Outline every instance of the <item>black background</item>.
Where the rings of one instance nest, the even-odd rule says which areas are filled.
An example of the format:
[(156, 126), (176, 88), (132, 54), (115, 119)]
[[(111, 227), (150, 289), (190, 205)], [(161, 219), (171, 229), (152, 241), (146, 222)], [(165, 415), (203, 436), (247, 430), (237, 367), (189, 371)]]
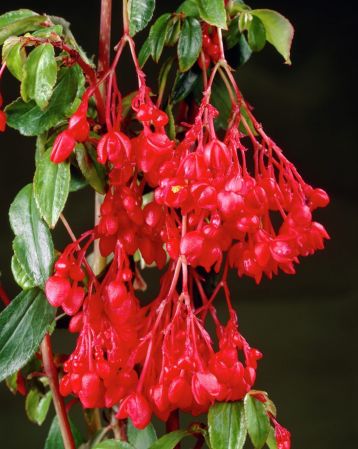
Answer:
[[(325, 188), (332, 197), (328, 208), (317, 213), (317, 217), (327, 228), (332, 238), (325, 251), (302, 261), (294, 277), (281, 275), (270, 282), (265, 280), (257, 288), (251, 280), (238, 280), (234, 276), (231, 281), (242, 331), (252, 345), (261, 349), (265, 356), (260, 365), (257, 386), (268, 391), (278, 407), (280, 421), (292, 431), (294, 449), (337, 449), (355, 446), (357, 439), (356, 384), (357, 332), (357, 262), (356, 153), (357, 103), (355, 88), (357, 80), (356, 49), (357, 12), (355, 7), (337, 2), (291, 2), (267, 0), (250, 2), (252, 8), (265, 7), (278, 10), (291, 20), (296, 30), (292, 52), (292, 67), (284, 65), (279, 55), (268, 46), (239, 71), (240, 86), (248, 101), (255, 106), (255, 112), (267, 131), (281, 146), (309, 183)], [(34, 168), (34, 139), (22, 137), (9, 128), (0, 138), (0, 266), (3, 284), (13, 297), (18, 291), (10, 272), (12, 234), (8, 222), (7, 213), (10, 203), (20, 188), (32, 179)], [(64, 17), (72, 23), (72, 31), (89, 55), (96, 53), (100, 1), (77, 1), (1, 0), (0, 13), (23, 7)], [(40, 429), (26, 420), (23, 398), (14, 397), (1, 385), (0, 438), (5, 449), (41, 449), (49, 426), (49, 419)], [(77, 233), (90, 227), (93, 215), (91, 194), (86, 190), (72, 194), (65, 213)], [(17, 97), (18, 85), (8, 76), (4, 76), (1, 88), (6, 103)], [(121, 29), (120, 1), (115, 0), (113, 19), (113, 40), (119, 37)], [(130, 89), (133, 76), (124, 61), (119, 71), (123, 85)], [(158, 11), (174, 10), (178, 2), (158, 0)], [(57, 242), (64, 241), (64, 233), (60, 228), (56, 233)], [(148, 78), (155, 89), (155, 76)]]

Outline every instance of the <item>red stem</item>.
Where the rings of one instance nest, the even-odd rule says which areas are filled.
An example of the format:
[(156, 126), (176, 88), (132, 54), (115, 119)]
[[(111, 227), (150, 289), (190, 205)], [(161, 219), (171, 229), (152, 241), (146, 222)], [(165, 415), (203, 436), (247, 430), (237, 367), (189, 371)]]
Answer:
[(101, 13), (100, 24), (99, 45), (98, 66), (98, 70), (100, 73), (108, 70), (110, 65), (110, 54), (111, 32), (111, 22), (112, 4), (112, 0), (101, 0)]
[(63, 398), (60, 393), (59, 389), (58, 374), (57, 369), (54, 363), (50, 337), (48, 333), (44, 338), (41, 344), (41, 348), (44, 370), (48, 378), (49, 384), (52, 394), (54, 404), (65, 449), (76, 449), (73, 437), (67, 415)]
[(10, 300), (6, 292), (0, 283), (0, 298), (4, 305), (6, 306), (10, 304)]

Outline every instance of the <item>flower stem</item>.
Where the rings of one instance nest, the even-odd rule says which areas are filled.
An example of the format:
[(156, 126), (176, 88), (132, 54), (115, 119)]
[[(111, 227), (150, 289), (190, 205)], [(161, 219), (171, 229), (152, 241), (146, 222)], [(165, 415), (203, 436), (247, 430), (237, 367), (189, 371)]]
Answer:
[(54, 363), (50, 337), (47, 333), (41, 344), (41, 348), (44, 370), (48, 378), (49, 384), (52, 394), (54, 404), (65, 449), (75, 449), (75, 445), (69, 422), (66, 412), (64, 401), (61, 395), (60, 395), (57, 369)]
[[(168, 420), (166, 422), (166, 431), (167, 433), (172, 432), (179, 429), (180, 427), (179, 414), (179, 410), (177, 409), (170, 413)], [(175, 447), (174, 449), (180, 449), (180, 443), (178, 443)]]

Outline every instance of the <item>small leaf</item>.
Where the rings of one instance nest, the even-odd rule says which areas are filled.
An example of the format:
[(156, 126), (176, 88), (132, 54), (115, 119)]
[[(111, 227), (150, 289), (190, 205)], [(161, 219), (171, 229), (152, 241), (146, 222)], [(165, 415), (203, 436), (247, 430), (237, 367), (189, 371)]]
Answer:
[(46, 22), (47, 18), (36, 14), (31, 11), (27, 10), (19, 10), (22, 11), (29, 11), (29, 13), (25, 12), (18, 15), (13, 14), (20, 11), (11, 12), (0, 16), (0, 46), (5, 42), (5, 40), (11, 36), (18, 36), (27, 32), (37, 30), (41, 28), (43, 23)]
[(77, 144), (75, 151), (76, 158), (79, 167), (84, 177), (93, 188), (100, 194), (104, 194), (106, 190), (105, 171), (104, 166), (98, 163), (96, 159), (96, 152), (91, 147), (81, 144)]
[(134, 427), (131, 420), (128, 419), (127, 431), (128, 439), (129, 443), (133, 445), (137, 449), (148, 449), (157, 439), (156, 431), (152, 423), (151, 423), (146, 427), (142, 430), (140, 430)]
[[(53, 420), (46, 440), (44, 449), (64, 449), (64, 446), (57, 416), (55, 416)], [(78, 448), (80, 444), (84, 442), (83, 438), (81, 434), (73, 422), (69, 419), (70, 424), (71, 428), (72, 434), (74, 438), (76, 448)]]
[(36, 286), (36, 282), (27, 274), (25, 270), (21, 265), (19, 261), (15, 255), (14, 254), (11, 260), (11, 268), (13, 276), (16, 282), (23, 290), (27, 290), (32, 288)]
[(185, 18), (182, 30), (180, 34), (177, 51), (178, 53), (179, 67), (182, 72), (189, 70), (196, 61), (200, 53), (202, 45), (202, 33), (200, 24), (198, 20), (192, 17)]
[(49, 230), (42, 220), (36, 206), (32, 191), (32, 185), (28, 183), (17, 195), (10, 207), (9, 214), (11, 226), (16, 236), (13, 243), (15, 254), (19, 262), (26, 273), (37, 285), (42, 286), (51, 273), (54, 255), (53, 244)]
[(275, 432), (273, 428), (271, 426), (270, 429), (268, 437), (266, 443), (269, 448), (270, 449), (278, 449), (276, 440), (275, 436)]
[(23, 76), (23, 68), (26, 61), (26, 52), (21, 41), (16, 37), (9, 37), (5, 42), (3, 46), (2, 53), (2, 59), (6, 64), (8, 69), (12, 75), (20, 81), (22, 80)]
[(245, 415), (247, 426), (248, 433), (250, 437), (252, 443), (256, 449), (261, 449), (264, 445), (268, 437), (270, 429), (270, 425), (268, 417), (263, 403), (254, 398), (250, 394), (246, 394), (244, 401)]
[(25, 407), (26, 413), (30, 421), (31, 421), (39, 425), (42, 425), (47, 415), (52, 399), (52, 394), (50, 390), (43, 396), (37, 389), (31, 389), (27, 395), (25, 403)]
[(165, 44), (167, 46), (172, 47), (176, 45), (180, 36), (181, 30), (181, 20), (174, 16), (172, 25), (169, 29), (167, 34), (167, 38)]
[(191, 17), (200, 18), (200, 14), (197, 0), (185, 0), (179, 7), (176, 12), (180, 12), (186, 15)]
[(22, 368), (31, 358), (38, 349), (43, 338), (54, 318), (55, 314), (55, 309), (49, 304), (44, 295), (38, 288), (22, 292), (4, 309), (0, 315), (0, 381)]
[(92, 449), (138, 449), (136, 448), (130, 444), (124, 441), (116, 440), (105, 440), (95, 445)]
[(171, 97), (172, 104), (176, 104), (183, 100), (190, 94), (193, 89), (196, 82), (200, 74), (192, 71), (188, 71), (184, 73), (178, 73), (172, 90)]
[(48, 106), (43, 112), (34, 101), (26, 103), (20, 98), (8, 105), (5, 109), (7, 116), (7, 124), (11, 127), (18, 130), (22, 134), (26, 136), (36, 136), (46, 131), (55, 126), (66, 117), (78, 93), (79, 87), (82, 81), (83, 77), (82, 73), (78, 66), (75, 65), (71, 67), (62, 69), (59, 74), (59, 80), (54, 90)]
[(238, 402), (216, 403), (209, 409), (208, 420), (210, 443), (212, 449), (242, 449), (245, 443), (247, 432), (244, 411), (244, 407), (242, 401)]
[(128, 4), (129, 22), (130, 35), (134, 36), (138, 32), (142, 30), (147, 26), (151, 19), (153, 15), (155, 7), (155, 0), (130, 0)]
[(21, 94), (24, 101), (35, 100), (36, 104), (43, 110), (48, 104), (50, 98), (51, 98), (57, 77), (57, 64), (55, 58), (54, 47), (50, 44), (42, 44), (31, 51), (24, 66), (24, 72), (21, 87)]
[(171, 14), (167, 13), (160, 16), (156, 21), (151, 28), (149, 35), (149, 42), (152, 56), (154, 61), (158, 62), (162, 53), (167, 36), (168, 31), (171, 23)]
[(183, 430), (177, 430), (164, 435), (152, 444), (149, 449), (174, 449), (177, 444), (185, 437), (190, 435), (189, 431)]
[(284, 58), (286, 64), (291, 64), (290, 53), (294, 32), (294, 28), (287, 18), (275, 11), (267, 9), (255, 9), (250, 11), (252, 15), (258, 17), (262, 22), (265, 28), (267, 41), (273, 45), (276, 49)]
[(32, 33), (32, 36), (37, 37), (46, 38), (52, 40), (59, 40), (59, 39), (63, 34), (63, 26), (61, 25), (55, 25), (53, 26), (47, 27), (39, 30)]
[(52, 149), (50, 148), (42, 156), (37, 165), (34, 177), (33, 189), (37, 206), (42, 216), (50, 228), (54, 228), (65, 205), (68, 197), (71, 175), (70, 170), (70, 166), (68, 162), (64, 162), (57, 164), (53, 163), (50, 159)]
[(266, 41), (266, 35), (265, 28), (261, 20), (257, 17), (253, 16), (248, 29), (248, 42), (251, 49), (256, 52), (260, 51), (264, 48)]
[(239, 66), (243, 65), (244, 64), (249, 60), (252, 54), (252, 51), (244, 35), (245, 34), (240, 34), (239, 43)]
[(151, 54), (151, 45), (149, 37), (144, 41), (144, 42), (139, 52), (138, 56), (138, 60), (140, 67), (143, 67), (149, 58)]
[(211, 25), (216, 26), (220, 28), (227, 29), (226, 17), (226, 13), (224, 0), (197, 0), (200, 16), (204, 21)]
[(172, 104), (171, 105), (168, 101), (165, 111), (167, 113), (169, 121), (168, 122), (167, 129), (168, 127), (168, 135), (171, 140), (175, 140), (176, 136), (176, 132), (175, 121), (173, 113), (173, 109)]

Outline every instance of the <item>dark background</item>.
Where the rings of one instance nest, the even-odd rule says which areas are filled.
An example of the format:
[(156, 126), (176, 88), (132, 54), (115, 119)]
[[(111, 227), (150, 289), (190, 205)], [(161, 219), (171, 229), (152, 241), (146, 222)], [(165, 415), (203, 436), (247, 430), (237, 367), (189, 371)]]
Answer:
[[(265, 280), (258, 287), (249, 279), (231, 279), (242, 332), (252, 345), (261, 349), (265, 356), (260, 365), (257, 387), (267, 390), (278, 407), (280, 421), (292, 431), (294, 449), (336, 449), (354, 447), (357, 440), (356, 326), (357, 318), (357, 257), (356, 158), (357, 146), (355, 133), (357, 125), (355, 86), (357, 81), (356, 58), (356, 32), (357, 12), (352, 5), (319, 1), (312, 2), (260, 1), (251, 0), (252, 8), (265, 7), (278, 10), (291, 20), (296, 30), (292, 53), (292, 67), (284, 65), (281, 58), (269, 45), (239, 71), (240, 86), (248, 101), (255, 106), (256, 115), (264, 124), (266, 130), (279, 144), (309, 182), (328, 190), (332, 201), (328, 208), (315, 215), (327, 228), (332, 238), (325, 251), (303, 260), (294, 278), (282, 274), (270, 282)], [(0, 267), (3, 284), (13, 297), (17, 291), (10, 270), (12, 234), (8, 222), (7, 211), (12, 200), (20, 188), (31, 180), (34, 169), (34, 139), (22, 137), (9, 128), (0, 138), (1, 161), (0, 166)], [(0, 13), (23, 7), (64, 17), (72, 23), (72, 31), (90, 55), (96, 53), (99, 16), (99, 0), (50, 2), (37, 0), (1, 0)], [(1, 385), (0, 390), (0, 437), (5, 449), (42, 449), (50, 419), (40, 429), (26, 420), (23, 397), (14, 397)], [(65, 212), (76, 233), (91, 227), (93, 211), (89, 190), (73, 193)], [(1, 87), (6, 103), (16, 97), (18, 86), (6, 75)], [(120, 35), (120, 1), (114, 0), (114, 39)], [(158, 11), (173, 10), (177, 2), (158, 0)], [(130, 89), (130, 71), (124, 63), (119, 74)], [(57, 239), (63, 239), (63, 231), (57, 230)]]

